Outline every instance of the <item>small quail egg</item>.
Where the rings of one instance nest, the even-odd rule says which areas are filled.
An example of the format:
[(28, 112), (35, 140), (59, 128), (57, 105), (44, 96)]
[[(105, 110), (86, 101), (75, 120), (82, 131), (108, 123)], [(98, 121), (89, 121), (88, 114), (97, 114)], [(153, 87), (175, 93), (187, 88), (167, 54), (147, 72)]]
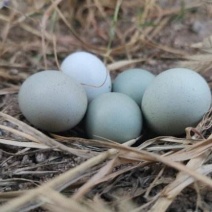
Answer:
[(75, 126), (80, 122), (84, 115), (86, 111), (87, 107), (87, 97), (85, 91), (81, 85), (77, 82), (63, 73), (59, 71), (51, 70), (47, 70), (34, 74), (25, 80), (20, 89), (18, 97), (19, 105), (21, 111), (28, 121), (36, 127), (43, 130), (53, 132), (58, 132), (67, 130)]
[(146, 120), (150, 128), (159, 134), (164, 135), (179, 135), (184, 133), (186, 127), (194, 127), (201, 119), (205, 113), (209, 110), (211, 103), (211, 94), (210, 89), (207, 83), (203, 77), (197, 73), (189, 69), (183, 68), (173, 68), (175, 69), (170, 69), (159, 74), (145, 91), (142, 102), (142, 110)]
[(119, 74), (116, 78), (113, 83), (113, 91), (123, 93), (129, 96), (136, 101), (139, 106), (140, 106), (141, 102), (144, 92), (148, 85), (152, 82), (155, 77), (153, 74), (145, 70), (138, 68), (133, 68), (135, 69), (130, 69), (123, 72)]
[(99, 139), (103, 138), (112, 140), (118, 142), (122, 143), (129, 140), (137, 137), (140, 135), (142, 127), (142, 116), (141, 111), (139, 107), (133, 99), (124, 94), (113, 92), (115, 93), (107, 93), (103, 94), (92, 101), (89, 105), (86, 117), (86, 127), (88, 135), (91, 138)]
[(76, 80), (81, 84), (82, 84), (86, 91), (88, 99), (89, 102), (95, 98), (99, 95), (103, 93), (110, 92), (111, 90), (111, 80), (110, 75), (106, 67), (100, 59), (94, 55), (90, 53), (86, 52), (75, 52), (66, 57), (63, 61), (61, 65), (61, 70), (66, 74), (70, 76)]

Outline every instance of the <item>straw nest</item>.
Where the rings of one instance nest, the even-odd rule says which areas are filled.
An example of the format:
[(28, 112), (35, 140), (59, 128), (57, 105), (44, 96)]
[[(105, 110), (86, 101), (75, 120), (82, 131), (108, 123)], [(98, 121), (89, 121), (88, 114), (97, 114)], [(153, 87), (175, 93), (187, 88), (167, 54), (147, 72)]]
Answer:
[[(1, 202), (0, 211), (27, 211), (32, 209), (38, 211), (161, 211), (171, 210), (176, 211), (194, 210), (199, 211), (211, 211), (211, 194), (212, 182), (210, 178), (212, 171), (211, 157), (212, 141), (212, 110), (207, 112), (196, 128), (188, 127), (185, 131), (185, 136), (180, 138), (163, 136), (155, 137), (145, 130), (140, 138), (126, 142), (122, 145), (111, 141), (106, 142), (86, 139), (83, 128), (78, 127), (64, 134), (45, 134), (29, 125), (19, 111), (17, 103), (17, 93), (21, 83), (31, 74), (43, 69), (51, 68), (58, 68), (63, 57), (71, 52), (81, 49), (95, 53), (104, 60), (113, 76), (128, 67), (143, 66), (156, 73), (174, 65), (192, 68), (205, 76), (211, 88), (212, 52), (212, 38), (206, 31), (204, 41), (197, 28), (195, 33), (190, 31), (189, 26), (199, 18), (207, 22), (212, 14), (210, 1), (186, 1), (182, 4), (178, 1), (136, 0), (132, 1), (118, 0), (86, 0), (82, 1), (72, 0), (63, 1), (59, 0), (52, 1), (36, 0), (14, 1), (1, 1), (0, 26), (1, 32), (0, 49), (1, 58), (0, 65), (0, 165), (0, 198)], [(174, 41), (178, 34), (189, 42), (181, 46), (176, 46)]]

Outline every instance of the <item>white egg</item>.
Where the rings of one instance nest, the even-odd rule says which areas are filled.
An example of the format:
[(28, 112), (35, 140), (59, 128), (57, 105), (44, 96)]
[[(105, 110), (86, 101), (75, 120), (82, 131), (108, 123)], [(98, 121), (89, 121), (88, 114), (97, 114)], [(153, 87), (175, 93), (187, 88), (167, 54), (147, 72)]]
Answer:
[(86, 118), (86, 129), (89, 137), (97, 139), (109, 139), (118, 142), (122, 143), (131, 139), (133, 139), (139, 136), (141, 132), (142, 126), (142, 116), (141, 111), (139, 107), (133, 99), (124, 94), (118, 93), (107, 93), (103, 94), (95, 99), (89, 104), (87, 113)]
[(70, 129), (78, 124), (83, 118), (87, 108), (87, 97), (85, 91), (81, 85), (77, 82), (63, 73), (59, 71), (47, 70), (34, 74), (25, 80), (20, 89), (18, 97), (19, 105), (21, 111), (28, 121), (36, 127), (43, 130), (53, 132), (57, 132), (64, 131)]
[(81, 84), (82, 84), (86, 91), (88, 99), (89, 102), (95, 98), (99, 95), (103, 93), (110, 92), (111, 90), (111, 80), (109, 72), (106, 67), (100, 59), (94, 55), (90, 53), (84, 52), (76, 52), (71, 54), (65, 58), (61, 65), (61, 70), (66, 74), (70, 76), (76, 80)]
[(211, 103), (211, 94), (210, 89), (207, 83), (203, 77), (197, 73), (189, 69), (183, 68), (173, 68), (175, 69), (170, 69), (158, 75), (146, 90), (143, 97), (142, 104), (142, 110), (146, 120), (150, 128), (156, 132), (161, 135), (179, 135), (184, 133), (186, 127), (194, 127), (202, 118), (205, 113), (209, 110)]
[(113, 83), (113, 91), (123, 93), (129, 96), (136, 101), (139, 106), (140, 106), (143, 95), (148, 85), (152, 82), (155, 77), (153, 74), (145, 70), (138, 68), (133, 68), (135, 69), (130, 69), (123, 72), (118, 75), (115, 79)]

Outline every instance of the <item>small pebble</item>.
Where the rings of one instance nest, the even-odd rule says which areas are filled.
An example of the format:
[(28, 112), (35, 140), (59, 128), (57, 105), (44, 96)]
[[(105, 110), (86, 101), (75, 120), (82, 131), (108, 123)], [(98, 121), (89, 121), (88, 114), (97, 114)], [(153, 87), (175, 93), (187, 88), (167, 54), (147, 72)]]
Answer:
[(37, 163), (40, 163), (46, 160), (46, 155), (43, 153), (37, 153), (35, 157)]
[(21, 163), (23, 165), (29, 164), (33, 161), (30, 160), (28, 155), (24, 155)]
[(192, 31), (197, 34), (201, 34), (200, 33), (203, 29), (203, 24), (200, 22), (198, 21), (196, 21), (192, 24), (191, 29)]

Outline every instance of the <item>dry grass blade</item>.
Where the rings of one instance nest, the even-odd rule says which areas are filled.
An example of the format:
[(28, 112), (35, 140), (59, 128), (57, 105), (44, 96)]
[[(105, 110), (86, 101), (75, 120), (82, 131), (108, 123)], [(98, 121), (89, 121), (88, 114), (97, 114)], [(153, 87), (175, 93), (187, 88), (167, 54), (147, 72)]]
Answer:
[(212, 66), (212, 55), (210, 54), (196, 54), (198, 55), (193, 55), (184, 57), (185, 61), (181, 61), (176, 64), (180, 67), (182, 67), (189, 68), (198, 72), (205, 73), (209, 73)]
[(172, 54), (180, 56), (180, 57), (187, 56), (188, 54), (187, 52), (177, 49), (172, 48), (168, 46), (158, 44), (151, 40), (145, 39), (145, 41), (148, 45), (153, 47), (156, 48), (160, 49), (168, 53), (172, 53)]
[[(106, 159), (117, 154), (117, 150), (112, 149), (100, 154), (97, 156), (90, 159), (82, 164), (52, 180), (42, 186), (28, 192), (24, 195), (11, 201), (7, 203), (3, 206), (0, 209), (2, 212), (9, 211), (13, 211), (14, 208), (19, 208), (17, 209), (22, 210), (27, 205), (28, 207), (28, 202), (34, 200), (34, 207), (36, 207), (41, 204), (43, 203), (41, 202), (37, 203), (36, 201), (39, 194), (41, 192), (46, 189), (51, 188), (58, 190), (62, 190), (64, 188), (69, 185), (70, 181), (71, 180), (89, 168), (95, 165), (100, 163)], [(116, 146), (121, 148), (119, 149), (123, 149), (126, 151), (131, 151), (135, 154), (135, 158), (143, 160), (144, 156), (149, 159), (153, 161), (156, 161), (161, 162), (165, 164), (181, 171), (192, 177), (197, 180), (198, 180), (212, 188), (212, 180), (196, 171), (181, 164), (169, 160), (165, 157), (143, 151), (140, 152), (132, 148), (121, 146), (123, 145), (118, 145)]]
[(107, 204), (97, 197), (92, 201), (87, 200), (75, 201), (76, 200), (69, 199), (51, 190), (51, 191), (48, 192), (53, 194), (49, 196), (46, 192), (46, 194), (42, 194), (47, 201), (49, 200), (49, 203), (44, 205), (43, 207), (51, 211), (60, 212), (71, 212), (69, 211), (78, 212), (100, 212), (98, 211), (105, 212), (113, 212), (117, 211), (124, 212), (132, 211), (135, 207), (131, 202), (127, 201), (123, 203), (118, 203), (120, 204), (116, 205), (115, 209), (110, 208)]
[(146, 59), (133, 59), (131, 60), (124, 60), (115, 62), (108, 65), (107, 67), (110, 71), (114, 71), (118, 69), (124, 68), (124, 67), (138, 63), (143, 61)]
[(50, 15), (57, 6), (59, 4), (63, 1), (62, 0), (58, 0), (54, 2), (52, 2), (52, 3), (46, 11), (43, 16), (41, 23), (41, 27), (42, 43), (42, 50), (43, 52), (44, 66), (47, 71), (47, 64), (46, 49), (45, 34), (47, 23), (48, 20)]
[(212, 145), (212, 139), (209, 138), (209, 139), (202, 141), (192, 145), (193, 146), (188, 146), (188, 147), (181, 150), (169, 156), (169, 159), (177, 161), (185, 161), (198, 156), (202, 154), (208, 150), (211, 149)]
[[(212, 127), (212, 106), (211, 109), (207, 112), (209, 113), (206, 113), (201, 122), (197, 125), (196, 129), (201, 135), (201, 136), (205, 137), (203, 136), (207, 135), (207, 131), (211, 129)], [(199, 136), (198, 135), (194, 135), (194, 138), (197, 138), (195, 137), (199, 138)], [(207, 138), (209, 139), (209, 138), (211, 135)]]
[(109, 39), (107, 47), (106, 58), (110, 57), (112, 43), (113, 43), (116, 33), (116, 26), (118, 21), (118, 17), (119, 13), (123, 0), (117, 0), (114, 12), (113, 19), (112, 23), (110, 28)]
[(20, 211), (27, 210), (38, 207), (39, 206), (43, 204), (43, 202), (42, 201), (38, 201), (39, 197), (40, 194), (51, 188), (52, 189), (56, 189), (54, 190), (60, 191), (68, 186), (72, 183), (73, 179), (77, 177), (90, 168), (100, 163), (110, 157), (116, 154), (118, 152), (115, 150), (111, 150), (100, 154), (99, 155), (88, 160), (82, 164), (68, 171), (53, 179), (41, 186), (27, 192), (23, 195), (10, 201), (1, 207), (0, 206), (0, 211), (2, 212), (15, 211)]
[(21, 190), (23, 191), (18, 191), (8, 192), (0, 193), (0, 201), (5, 201), (10, 200), (18, 196), (23, 195), (25, 191)]
[(0, 91), (0, 96), (3, 95), (10, 94), (14, 94), (18, 92), (19, 88), (20, 87), (10, 87), (12, 88), (8, 88), (2, 89)]
[[(108, 148), (120, 148), (123, 146), (118, 144), (116, 144), (118, 143), (110, 140), (103, 141), (105, 140), (100, 140), (88, 139), (76, 137), (66, 137), (53, 134), (52, 135), (57, 141), (62, 142), (66, 141), (73, 143), (77, 142), (84, 145), (88, 145), (92, 146)], [(131, 146), (136, 143), (138, 139), (133, 139), (126, 142), (128, 146)]]
[(0, 139), (0, 143), (3, 144), (15, 146), (20, 147), (34, 148), (39, 149), (45, 149), (49, 148), (48, 146), (41, 144), (33, 142), (24, 142), (16, 141), (12, 140)]
[(59, 149), (66, 152), (85, 158), (88, 158), (94, 155), (96, 155), (90, 151), (82, 150), (78, 149), (74, 149), (70, 147), (66, 146), (47, 136), (38, 130), (30, 126), (25, 123), (18, 120), (8, 115), (1, 112), (0, 111), (0, 116), (4, 118), (6, 120), (16, 125), (17, 126), (26, 133), (34, 137), (35, 139), (33, 140), (36, 140), (51, 148), (55, 149)]
[(149, 195), (151, 191), (156, 184), (159, 180), (161, 177), (163, 173), (165, 168), (163, 167), (155, 178), (146, 191), (144, 196), (147, 198), (150, 198)]
[(69, 199), (53, 190), (49, 189), (44, 193), (40, 194), (40, 199), (41, 199), (46, 202), (43, 206), (43, 208), (50, 210), (48, 211), (57, 212), (71, 212), (69, 211), (78, 212), (100, 212), (98, 211), (105, 212), (113, 212), (117, 211), (124, 212), (132, 211), (135, 207), (131, 202), (127, 201), (123, 203), (118, 203), (120, 204), (116, 205), (116, 209), (114, 209), (110, 208), (107, 204), (97, 197), (93, 200), (86, 200), (76, 201), (72, 199), (69, 198)]
[(102, 53), (101, 52), (106, 50), (103, 48), (99, 48), (91, 44), (89, 44), (85, 41), (82, 40), (77, 34), (74, 29), (69, 23), (69, 22), (58, 7), (56, 7), (56, 10), (61, 19), (70, 31), (75, 38), (83, 44), (84, 48), (89, 49), (90, 52), (91, 50), (91, 48), (94, 52), (98, 52), (101, 56)]
[(15, 129), (14, 128), (3, 125), (0, 125), (0, 129), (10, 132), (14, 134), (22, 137), (34, 142), (39, 143), (41, 142), (36, 138), (31, 135), (28, 134)]
[[(161, 162), (180, 171), (184, 172), (189, 175), (193, 177), (197, 180), (201, 181), (201, 182), (206, 184), (210, 187), (212, 188), (212, 180), (209, 178), (196, 172), (193, 170), (181, 164), (169, 159), (169, 155), (168, 157), (165, 157), (155, 154), (140, 150), (140, 152), (134, 149), (128, 147), (124, 147), (130, 151), (128, 151), (125, 155), (129, 154), (135, 158), (136, 159), (144, 160), (144, 155), (147, 159), (148, 157), (150, 161), (156, 161)], [(212, 140), (210, 139), (209, 139), (206, 141), (211, 143)], [(210, 147), (204, 150), (204, 152), (207, 152)], [(123, 147), (122, 147), (123, 150), (125, 148)], [(198, 153), (197, 155), (199, 155)]]
[(59, 193), (54, 191), (54, 190), (49, 189), (44, 192), (45, 193), (40, 193), (40, 195), (39, 199), (45, 203), (43, 207), (53, 212), (67, 212), (71, 211), (76, 212), (87, 212), (88, 210), (88, 208), (86, 208), (79, 203), (71, 199), (69, 199), (65, 197)]
[(146, 163), (142, 163), (144, 164), (139, 164), (125, 168), (121, 170), (117, 171), (107, 175), (104, 177), (95, 182), (96, 185), (103, 182), (106, 182), (115, 178), (122, 174), (127, 173), (125, 172), (131, 171), (139, 167), (144, 167), (144, 166), (148, 164)]
[[(180, 172), (177, 177), (175, 181), (174, 181), (166, 187), (164, 189), (162, 193), (162, 197), (159, 198), (150, 211), (154, 212), (158, 211), (158, 210), (162, 212), (166, 211), (175, 198), (183, 189), (195, 181), (195, 180), (188, 175), (184, 173)], [(207, 153), (193, 159), (188, 162), (187, 167), (191, 168), (205, 175), (206, 175), (212, 172), (212, 165), (207, 165), (203, 166), (203, 164), (206, 158), (208, 157), (209, 153)]]
[[(15, 17), (16, 13), (17, 12), (13, 10), (10, 15), (9, 20), (1, 32), (1, 36), (3, 41), (2, 44), (3, 46), (6, 45), (6, 41), (8, 37), (9, 31), (10, 33), (11, 24), (13, 21)], [(16, 2), (15, 3), (16, 5)]]
[(202, 50), (208, 53), (212, 53), (212, 36), (208, 36), (210, 37), (206, 37), (202, 42), (196, 43), (191, 45), (192, 48), (197, 48)]
[(212, 67), (212, 36), (208, 37), (206, 37), (202, 42), (194, 44), (191, 47), (200, 49), (201, 50), (206, 53), (192, 55), (184, 57), (185, 61), (181, 61), (177, 63), (180, 67), (186, 67), (202, 73), (209, 73)]
[(97, 181), (98, 181), (110, 173), (114, 167), (116, 163), (117, 158), (112, 159), (111, 161), (107, 162), (107, 164), (100, 169), (97, 174), (96, 174), (88, 181), (81, 187), (78, 190), (73, 196), (72, 199), (78, 200), (84, 196), (89, 190), (90, 189), (95, 185), (96, 185)]

